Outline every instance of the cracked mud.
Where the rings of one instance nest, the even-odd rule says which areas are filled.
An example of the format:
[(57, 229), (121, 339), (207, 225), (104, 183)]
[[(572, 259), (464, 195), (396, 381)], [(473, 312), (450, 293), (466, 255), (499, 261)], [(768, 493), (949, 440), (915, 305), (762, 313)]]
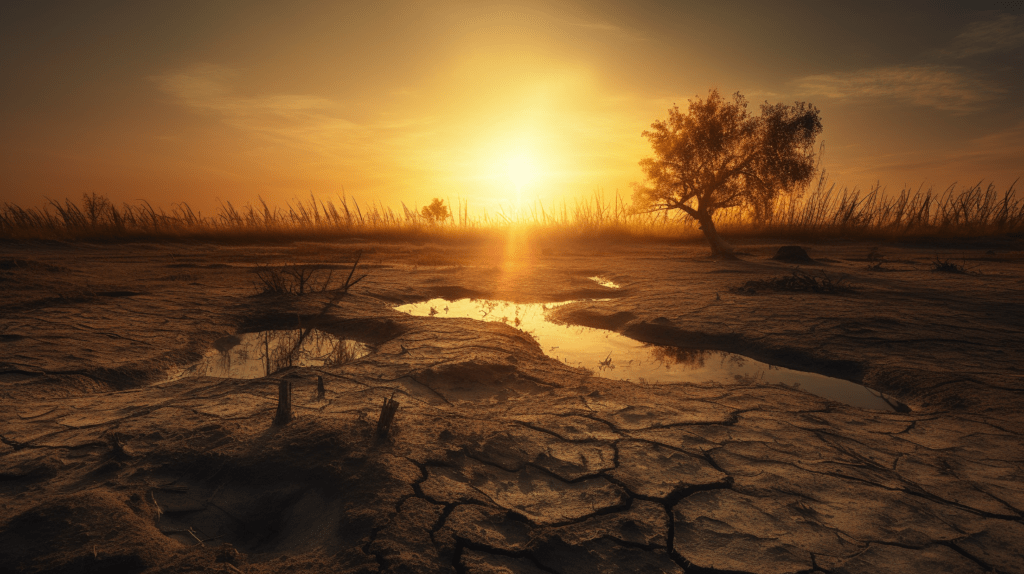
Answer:
[[(777, 245), (750, 245), (745, 262), (712, 262), (699, 246), (575, 247), (525, 246), (517, 252), (494, 246), (451, 248), (456, 267), (416, 266), (417, 254), (430, 246), (373, 244), (256, 246), (5, 244), (4, 256), (31, 263), (0, 268), (4, 299), (0, 304), (0, 572), (455, 572), (464, 573), (723, 572), (768, 573), (1024, 572), (1024, 460), (1022, 398), (1024, 257), (1018, 251), (988, 258), (984, 276), (941, 276), (928, 271), (929, 249), (902, 247), (906, 269), (878, 275), (862, 262), (869, 245), (815, 246), (813, 257), (851, 278), (852, 294), (734, 293), (729, 288), (789, 271), (793, 266), (769, 259)], [(579, 300), (548, 311), (559, 322), (614, 331), (643, 343), (737, 353), (768, 363), (855, 381), (906, 404), (911, 412), (861, 409), (788, 387), (740, 379), (662, 383), (617, 380), (613, 372), (566, 365), (510, 323), (412, 316), (394, 309), (402, 304), (467, 297), (528, 303)], [(261, 332), (313, 327), (331, 341), (356, 341), (338, 353), (254, 377), (212, 367), (182, 371)], [(325, 310), (329, 294), (255, 295), (250, 279), (253, 263), (351, 262), (359, 250), (368, 276), (351, 294)], [(288, 426), (271, 426), (281, 380), (292, 382), (294, 419)], [(373, 436), (381, 403), (390, 396), (401, 405), (386, 439)], [(317, 397), (318, 376), (327, 394)]]

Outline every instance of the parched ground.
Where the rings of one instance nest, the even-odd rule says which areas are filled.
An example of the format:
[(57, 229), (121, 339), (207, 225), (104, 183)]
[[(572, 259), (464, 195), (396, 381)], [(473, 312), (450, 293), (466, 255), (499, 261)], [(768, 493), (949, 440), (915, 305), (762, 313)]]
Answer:
[[(794, 265), (769, 259), (778, 245), (746, 244), (742, 262), (711, 261), (702, 245), (520, 244), (461, 246), (361, 243), (240, 246), (197, 244), (3, 244), (0, 255), (0, 572), (457, 572), (461, 573), (732, 572), (759, 573), (1024, 572), (1024, 374), (1024, 253), (1019, 240), (964, 247), (882, 246), (883, 269), (869, 269), (870, 244), (850, 242), (808, 246), (817, 263), (800, 269), (844, 280), (852, 291), (840, 294), (741, 288), (749, 282), (790, 275)], [(645, 342), (731, 351), (774, 364), (851, 379), (894, 397), (911, 408), (905, 413), (860, 410), (785, 387), (719, 381), (682, 385), (638, 384), (602, 378), (547, 357), (529, 336), (505, 324), (408, 316), (393, 307), (434, 297), (477, 297), (529, 302), (587, 300), (554, 310), (558, 320), (617, 331)], [(348, 364), (321, 368), (288, 368), (261, 379), (165, 378), (169, 370), (195, 361), (225, 335), (300, 325), (370, 344), (372, 353)], [(320, 263), (344, 275), (359, 250), (367, 277), (334, 307), (324, 307), (331, 294), (265, 295), (253, 286), (255, 264)], [(295, 421), (272, 427), (280, 380), (292, 380)], [(388, 439), (373, 436), (382, 401), (391, 396), (401, 404)], [(932, 272), (935, 256), (967, 265), (973, 275)], [(622, 288), (603, 288), (587, 278), (598, 274)], [(325, 378), (326, 398), (316, 398), (316, 376)]]

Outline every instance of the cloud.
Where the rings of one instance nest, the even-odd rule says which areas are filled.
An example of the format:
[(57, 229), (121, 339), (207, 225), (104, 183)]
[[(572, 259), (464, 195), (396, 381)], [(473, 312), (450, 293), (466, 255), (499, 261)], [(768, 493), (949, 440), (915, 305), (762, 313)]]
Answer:
[(950, 47), (942, 53), (958, 58), (963, 58), (996, 52), (1005, 52), (1024, 46), (1024, 17), (1012, 14), (1002, 14), (993, 19), (973, 22), (969, 24), (965, 30), (954, 39)]
[(629, 41), (638, 42), (646, 42), (648, 38), (634, 29), (632, 29), (602, 20), (591, 20), (580, 17), (574, 14), (570, 14), (559, 17), (555, 17), (551, 20), (555, 23), (572, 28), (581, 29), (592, 33), (601, 34)]
[(966, 113), (977, 111), (1004, 94), (1005, 90), (958, 67), (936, 66), (891, 66), (856, 71), (806, 76), (795, 81), (796, 87), (804, 93), (821, 95), (837, 99), (887, 99), (947, 111)]
[(907, 182), (907, 178), (919, 177), (921, 181), (930, 181), (944, 186), (956, 181), (966, 185), (976, 183), (983, 178), (1006, 185), (1024, 176), (1023, 164), (1024, 122), (1017, 122), (997, 131), (974, 138), (954, 141), (944, 150), (926, 150), (908, 149), (895, 153), (865, 155), (847, 160), (841, 170), (846, 178), (855, 178), (865, 182), (880, 178), (892, 182)]
[(206, 64), (152, 78), (162, 90), (189, 108), (218, 115), (222, 121), (237, 128), (264, 133), (269, 136), (286, 137), (293, 136), (296, 129), (301, 130), (315, 125), (321, 127), (328, 126), (334, 129), (350, 130), (359, 127), (352, 123), (331, 115), (337, 104), (325, 98), (306, 95), (243, 96), (232, 93), (230, 85), (237, 75), (231, 70), (217, 66)]
[(203, 64), (151, 78), (161, 89), (182, 105), (197, 111), (213, 114), (223, 123), (239, 130), (260, 136), (278, 145), (338, 160), (348, 160), (378, 153), (385, 145), (422, 134), (416, 127), (422, 128), (423, 121), (380, 120), (363, 122), (352, 121), (345, 117), (345, 107), (341, 102), (313, 95), (295, 94), (277, 94), (253, 96), (240, 95), (231, 87), (239, 75), (235, 71), (215, 65)]
[(648, 39), (644, 36), (636, 33), (620, 26), (603, 22), (596, 22), (578, 21), (565, 21), (569, 26), (617, 36), (623, 39), (635, 41), (644, 41)]

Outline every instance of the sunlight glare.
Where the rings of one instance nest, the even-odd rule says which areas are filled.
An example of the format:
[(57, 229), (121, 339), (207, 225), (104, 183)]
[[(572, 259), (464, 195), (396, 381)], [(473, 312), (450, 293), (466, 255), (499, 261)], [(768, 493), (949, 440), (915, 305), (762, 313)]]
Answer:
[(539, 175), (538, 164), (531, 156), (524, 152), (520, 152), (510, 157), (506, 160), (505, 171), (505, 176), (512, 184), (516, 192), (520, 193), (525, 189), (536, 183)]

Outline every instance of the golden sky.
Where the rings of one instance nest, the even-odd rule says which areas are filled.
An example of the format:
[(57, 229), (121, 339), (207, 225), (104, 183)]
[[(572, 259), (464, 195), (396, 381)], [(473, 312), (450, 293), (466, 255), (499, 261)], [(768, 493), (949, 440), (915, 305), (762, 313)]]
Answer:
[(878, 181), (891, 189), (994, 181), (1002, 189), (1024, 173), (1024, 9), (1023, 2), (786, 2), (523, 2), (153, 1), (59, 2), (12, 0), (0, 20), (0, 200), (27, 206), (96, 191), (119, 202), (144, 200), (167, 209), (182, 200), (208, 214), (223, 200), (242, 205), (260, 196), (278, 205), (295, 197), (332, 197), (343, 192), (363, 203), (426, 205), (432, 197), (468, 199), (471, 208), (492, 210), (539, 198), (546, 203), (602, 191), (628, 195), (649, 147), (640, 134), (670, 107), (716, 88), (726, 95), (740, 90), (751, 103), (809, 101), (822, 109), (825, 166), (838, 184), (864, 188)]

